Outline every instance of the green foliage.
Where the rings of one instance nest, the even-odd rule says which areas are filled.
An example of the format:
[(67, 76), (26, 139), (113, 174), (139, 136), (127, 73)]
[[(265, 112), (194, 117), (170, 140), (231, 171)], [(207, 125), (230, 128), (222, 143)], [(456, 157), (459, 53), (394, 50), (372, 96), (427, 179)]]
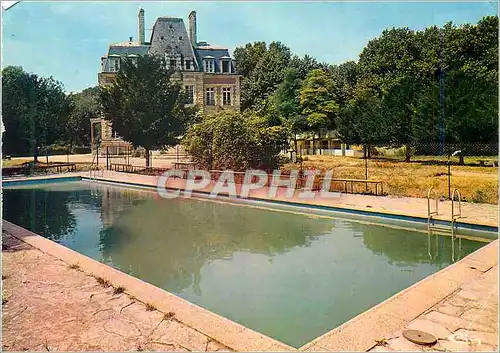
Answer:
[(111, 86), (100, 89), (99, 99), (102, 107), (103, 116), (112, 122), (113, 128), (126, 140), (131, 142), (136, 146), (140, 146), (146, 148), (146, 164), (149, 165), (149, 150), (177, 144), (176, 137), (182, 133), (186, 122), (193, 118), (195, 111), (185, 106), (186, 100), (178, 80), (172, 79), (172, 72), (167, 69), (164, 60), (150, 55), (139, 57), (136, 65), (131, 61), (126, 60)]
[(31, 153), (36, 160), (40, 152), (46, 151), (49, 146), (61, 139), (70, 112), (70, 108), (61, 84), (51, 77), (47, 78), (25, 72), (21, 67), (9, 66), (2, 70), (3, 87), (2, 92), (2, 110), (5, 129), (3, 145), (3, 154), (22, 154)]
[(93, 87), (82, 90), (84, 91), (72, 94), (68, 97), (71, 105), (71, 111), (65, 131), (65, 139), (70, 146), (78, 145), (81, 146), (90, 146), (90, 118), (98, 118), (100, 115), (99, 102), (99, 87)]
[(259, 104), (274, 92), (279, 84), (283, 81), (285, 72), (289, 64), (291, 56), (290, 49), (279, 42), (272, 42), (267, 49), (265, 42), (257, 42), (252, 44), (248, 44), (244, 47), (240, 47), (236, 48), (234, 54), (237, 65), (238, 72), (242, 75), (242, 81), (241, 108), (244, 110), (257, 104)]
[[(498, 128), (498, 38), (498, 17), (484, 17), (477, 25), (465, 25), (459, 28), (449, 22), (443, 28), (431, 27), (417, 32), (404, 28), (385, 30), (380, 37), (370, 41), (362, 52), (356, 68), (357, 78), (350, 81), (352, 95), (347, 93), (347, 99), (341, 99), (341, 116), (339, 120), (339, 131), (344, 140), (351, 143), (400, 145), (438, 141), (440, 137), (439, 126), (442, 119), (446, 143), (471, 142), (492, 142), (496, 140)], [(440, 92), (445, 99), (441, 105)]]
[(322, 128), (335, 128), (335, 119), (339, 110), (339, 106), (332, 92), (333, 90), (333, 82), (330, 77), (328, 77), (325, 71), (321, 69), (315, 69), (309, 73), (304, 81), (300, 90), (300, 104), (302, 108), (302, 112), (306, 117), (309, 127), (313, 130), (318, 130)]
[(216, 115), (205, 117), (202, 122), (190, 126), (183, 140), (183, 144), (186, 150), (197, 164), (204, 168), (218, 170), (229, 169), (241, 171), (251, 168), (269, 169), (277, 167), (279, 163), (279, 154), (286, 141), (286, 134), (283, 128), (279, 126), (269, 126), (266, 119), (258, 116), (249, 116), (230, 111), (224, 111)]

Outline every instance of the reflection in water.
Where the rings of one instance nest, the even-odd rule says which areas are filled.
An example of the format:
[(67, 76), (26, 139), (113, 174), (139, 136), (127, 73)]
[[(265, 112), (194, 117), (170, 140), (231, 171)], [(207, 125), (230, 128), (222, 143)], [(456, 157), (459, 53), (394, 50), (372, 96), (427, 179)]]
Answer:
[[(451, 263), (451, 243), (449, 237), (436, 237), (430, 249), (427, 234), (353, 222), (346, 219), (330, 219), (210, 201), (179, 199), (169, 200), (161, 199), (151, 192), (78, 182), (47, 185), (35, 188), (4, 189), (4, 218), (41, 234), (81, 253), (108, 264), (258, 331), (297, 347), (346, 321), (401, 290)], [(462, 257), (480, 247), (479, 243), (461, 240)]]

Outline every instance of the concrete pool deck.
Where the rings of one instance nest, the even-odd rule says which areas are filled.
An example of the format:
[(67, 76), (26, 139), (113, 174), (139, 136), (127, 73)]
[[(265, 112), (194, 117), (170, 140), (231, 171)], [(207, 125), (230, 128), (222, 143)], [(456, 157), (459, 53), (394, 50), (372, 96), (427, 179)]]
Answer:
[[(498, 239), (450, 266), (404, 290), (369, 310), (301, 347), (299, 351), (347, 351), (436, 350), (463, 351), (466, 347), (460, 343), (467, 342), (467, 350), (490, 350), (499, 344), (493, 337), (498, 335), (498, 316), (490, 314), (498, 313)], [(163, 315), (173, 311), (176, 322), (183, 327), (180, 332), (190, 328), (202, 335), (206, 349), (186, 346), (186, 335), (167, 337), (172, 347), (144, 348), (166, 350), (182, 349), (197, 350), (279, 351), (295, 349), (196, 306), (160, 289), (104, 265), (8, 222), (4, 222), (4, 231), (40, 251), (30, 268), (37, 274), (38, 287), (57, 287), (57, 281), (52, 273), (39, 272), (35, 262), (48, 256), (62, 261), (64, 270), (69, 271), (68, 266), (78, 264), (79, 270), (77, 277), (93, 275), (104, 278), (114, 286), (124, 286), (126, 294), (134, 296), (138, 302), (152, 303)], [(406, 327), (423, 329), (439, 335), (440, 340), (435, 347), (412, 347), (410, 342), (401, 337), (401, 330)], [(106, 171), (102, 179), (155, 186), (158, 178)], [(59, 327), (57, 321), (51, 322), (51, 316), (40, 315), (33, 317), (25, 308), (23, 320), (20, 315), (15, 319), (28, 327), (39, 325)], [(70, 287), (63, 298), (67, 321), (78, 314), (65, 301), (71, 301), (71, 293), (77, 296), (81, 289), (77, 286)], [(17, 339), (20, 343), (27, 340), (22, 332), (11, 332), (4, 314), (4, 343)], [(25, 281), (25, 296), (29, 297), (36, 293), (36, 287), (32, 288)], [(24, 256), (12, 260), (11, 268), (23, 266)], [(8, 277), (5, 282), (5, 290), (16, 292), (15, 283), (9, 287)], [(364, 203), (370, 196), (360, 195), (344, 195), (349, 196), (361, 196)], [(72, 175), (88, 177), (88, 173), (72, 173)], [(20, 350), (21, 346), (3, 348), (10, 350)], [(221, 346), (207, 346), (214, 340)], [(4, 266), (7, 266), (8, 257), (4, 255)], [(459, 341), (468, 336), (471, 342)], [(110, 307), (110, 312), (114, 300), (108, 300)], [(110, 350), (134, 349), (130, 347)], [(115, 322), (120, 327), (120, 320)], [(71, 176), (67, 174), (58, 177)], [(481, 338), (479, 345), (477, 338)]]

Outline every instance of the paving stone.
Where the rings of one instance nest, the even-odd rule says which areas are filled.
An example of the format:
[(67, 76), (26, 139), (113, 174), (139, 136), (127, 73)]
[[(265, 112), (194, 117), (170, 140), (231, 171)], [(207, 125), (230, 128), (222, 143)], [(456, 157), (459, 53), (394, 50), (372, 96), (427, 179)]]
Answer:
[(437, 338), (435, 339), (444, 339), (449, 336), (451, 332), (442, 325), (428, 320), (422, 319), (417, 319), (409, 324), (406, 328), (408, 329), (419, 330), (431, 334)]
[(495, 332), (498, 328), (498, 306), (493, 306), (493, 307), (482, 309), (471, 308), (471, 309), (465, 311), (460, 317), (466, 320), (476, 322), (490, 328)]
[(432, 311), (424, 316), (425, 319), (438, 323), (446, 327), (449, 331), (454, 332), (461, 328), (463, 329), (467, 328), (468, 329), (479, 330), (489, 332), (493, 332), (493, 330), (489, 327), (470, 320), (467, 320), (462, 318), (444, 314), (436, 311)]
[(377, 345), (377, 346), (371, 349), (370, 352), (394, 352), (394, 350), (387, 346)]
[(444, 302), (444, 303), (436, 307), (435, 310), (447, 315), (455, 316), (460, 317), (464, 311), (464, 307), (456, 306), (446, 302)]
[(412, 342), (401, 336), (393, 339), (388, 340), (388, 342), (387, 347), (388, 347), (393, 350), (398, 351), (423, 351), (423, 347)]
[(475, 352), (498, 352), (498, 347), (496, 347), (489, 345), (485, 344), (482, 344), (478, 345), (474, 345), (472, 346), (472, 350)]
[(498, 346), (498, 333), (483, 332), (461, 329), (456, 332), (456, 334), (467, 337), (471, 339), (479, 339), (481, 342), (481, 344), (486, 344), (496, 346)]
[[(173, 321), (163, 321), (164, 314), (158, 311), (147, 311), (144, 304), (131, 299), (126, 293), (114, 294), (112, 286), (105, 288), (96, 284), (96, 279), (77, 270), (68, 268), (68, 264), (38, 250), (5, 233), (2, 240), (18, 249), (14, 252), (2, 252), (2, 274), (6, 277), (2, 286), (9, 291), (9, 300), (3, 307), (3, 321), (2, 342), (4, 350), (19, 351), (27, 350), (36, 351), (56, 350), (61, 351), (135, 351), (139, 350), (160, 351), (231, 351), (229, 348), (181, 323)], [(158, 327), (156, 342), (148, 336)]]
[(471, 345), (467, 342), (460, 341), (446, 340), (440, 340), (439, 342), (440, 346), (444, 348), (448, 351), (457, 352), (468, 352), (472, 351), (472, 349)]

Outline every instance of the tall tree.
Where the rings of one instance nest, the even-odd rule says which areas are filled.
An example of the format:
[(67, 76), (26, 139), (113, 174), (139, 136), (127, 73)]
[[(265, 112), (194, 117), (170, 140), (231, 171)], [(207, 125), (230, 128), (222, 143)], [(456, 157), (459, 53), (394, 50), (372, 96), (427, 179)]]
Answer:
[(267, 47), (265, 42), (261, 41), (260, 42), (248, 43), (243, 47), (239, 47), (235, 48), (234, 55), (238, 73), (242, 75), (241, 86), (242, 93), (241, 94), (241, 109), (244, 110), (252, 105), (255, 100), (251, 93), (250, 88), (252, 84), (252, 81), (251, 77), (258, 63), (267, 51)]
[(285, 76), (283, 82), (278, 87), (273, 97), (278, 112), (280, 116), (282, 125), (285, 127), (289, 135), (291, 135), (294, 141), (295, 150), (297, 150), (297, 134), (302, 131), (308, 129), (307, 121), (302, 112), (299, 95), (302, 82), (299, 76), (300, 74), (296, 68), (290, 68), (285, 72)]
[(277, 87), (283, 80), (285, 72), (289, 65), (291, 54), (289, 48), (279, 42), (272, 42), (266, 50), (264, 42), (257, 42), (252, 45), (248, 45), (243, 48), (235, 48), (235, 55), (238, 71), (243, 75), (242, 84), (241, 107), (244, 110), (257, 104), (261, 104), (265, 100), (275, 91)]
[(321, 65), (318, 63), (316, 59), (306, 54), (302, 57), (295, 55), (291, 56), (289, 67), (296, 70), (298, 77), (302, 80), (306, 78), (307, 74), (311, 71), (315, 69), (319, 69)]
[(63, 90), (62, 84), (51, 77), (47, 78), (24, 72), (21, 67), (8, 67), (2, 70), (3, 82), (2, 96), (4, 107), (3, 115), (5, 127), (5, 140), (4, 153), (25, 153), (30, 152), (33, 156), (36, 163), (40, 151), (48, 152), (48, 147), (57, 141), (61, 140), (69, 113), (69, 105)]
[(143, 147), (146, 151), (146, 166), (150, 165), (149, 155), (151, 149), (177, 144), (176, 139), (183, 131), (185, 122), (192, 118), (194, 110), (185, 106), (186, 100), (180, 85), (179, 80), (172, 77), (173, 72), (167, 69), (163, 58), (148, 55), (139, 57), (136, 63), (129, 60), (125, 60), (112, 85), (100, 89), (99, 99), (104, 117), (112, 122), (113, 128), (125, 139), (137, 146)]
[(71, 104), (71, 113), (66, 126), (65, 139), (70, 148), (75, 145), (86, 146), (90, 145), (90, 119), (99, 117), (100, 113), (99, 100), (99, 87), (92, 87), (83, 90), (83, 91), (73, 94), (68, 97)]
[(335, 129), (336, 125), (335, 121), (339, 111), (339, 106), (333, 93), (333, 82), (323, 69), (315, 69), (309, 73), (304, 81), (300, 90), (300, 103), (303, 113), (307, 120), (308, 125), (311, 130), (318, 133), (321, 138), (321, 130), (327, 128)]

